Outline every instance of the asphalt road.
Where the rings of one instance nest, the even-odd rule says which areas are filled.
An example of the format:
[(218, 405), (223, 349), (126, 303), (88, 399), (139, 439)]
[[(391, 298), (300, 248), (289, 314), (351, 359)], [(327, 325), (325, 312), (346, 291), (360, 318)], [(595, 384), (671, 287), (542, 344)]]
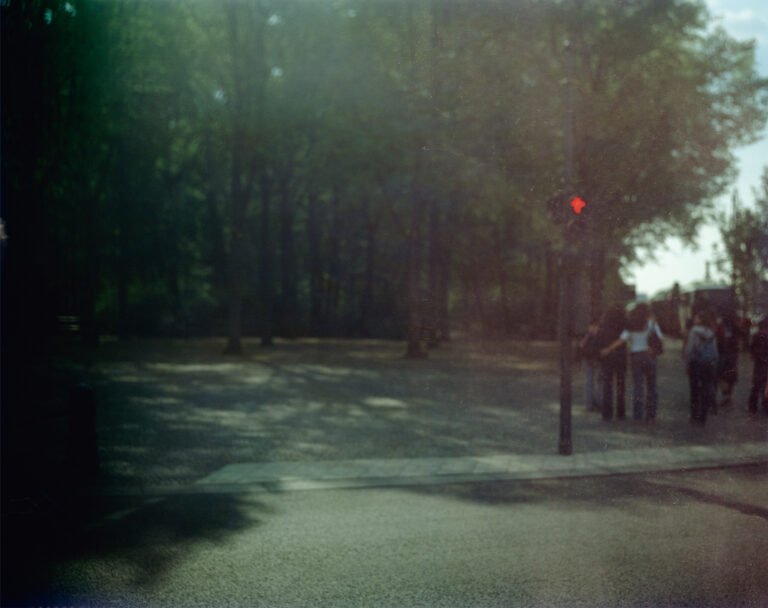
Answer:
[(674, 606), (759, 607), (768, 606), (768, 483), (768, 465), (728, 469), (579, 479), (337, 491), (303, 491), (268, 494), (228, 494), (104, 499), (86, 527), (71, 530), (66, 544), (54, 555), (48, 592), (28, 599), (29, 605), (85, 607), (287, 606), (378, 607), (442, 606), (607, 607)]

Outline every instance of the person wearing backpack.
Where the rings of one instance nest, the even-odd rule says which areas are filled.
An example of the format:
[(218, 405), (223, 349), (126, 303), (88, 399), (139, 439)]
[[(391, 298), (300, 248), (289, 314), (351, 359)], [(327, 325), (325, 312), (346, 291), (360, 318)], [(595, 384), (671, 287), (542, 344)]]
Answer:
[(689, 378), (691, 418), (691, 422), (705, 423), (709, 408), (716, 412), (716, 402), (718, 359), (718, 349), (715, 331), (716, 327), (716, 321), (714, 315), (711, 311), (700, 311), (695, 314), (693, 324), (688, 335), (684, 352), (684, 359), (686, 363), (686, 371)]
[(718, 325), (716, 333), (719, 357), (718, 364), (718, 378), (722, 395), (722, 406), (730, 405), (734, 387), (738, 379), (738, 361), (741, 348), (742, 338), (741, 330), (742, 324), (734, 311), (730, 310), (724, 313), (721, 321)]

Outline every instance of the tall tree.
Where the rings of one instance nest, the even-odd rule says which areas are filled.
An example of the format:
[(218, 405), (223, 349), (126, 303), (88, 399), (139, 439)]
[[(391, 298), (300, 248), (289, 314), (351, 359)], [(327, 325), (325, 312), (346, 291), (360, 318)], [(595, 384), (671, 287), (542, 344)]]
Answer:
[(762, 283), (768, 280), (768, 167), (762, 173), (761, 189), (755, 191), (755, 208), (745, 207), (739, 199), (737, 193), (733, 193), (732, 206), (730, 214), (721, 213), (719, 217), (720, 231), (724, 247), (723, 256), (718, 261), (719, 269), (729, 271), (731, 282), (737, 296), (748, 313), (756, 310), (759, 295), (764, 288)]

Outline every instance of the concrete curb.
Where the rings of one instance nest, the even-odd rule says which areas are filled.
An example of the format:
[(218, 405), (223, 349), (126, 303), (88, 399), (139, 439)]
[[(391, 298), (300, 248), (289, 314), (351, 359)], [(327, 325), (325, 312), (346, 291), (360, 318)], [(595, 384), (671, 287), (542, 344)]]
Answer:
[(423, 485), (604, 476), (726, 467), (768, 462), (768, 443), (744, 443), (708, 446), (701, 445), (594, 452), (569, 456), (551, 455), (498, 455), (457, 458), (373, 459), (337, 461), (245, 463), (230, 464), (187, 486), (94, 488), (89, 493), (105, 496), (166, 496), (173, 495), (277, 492)]

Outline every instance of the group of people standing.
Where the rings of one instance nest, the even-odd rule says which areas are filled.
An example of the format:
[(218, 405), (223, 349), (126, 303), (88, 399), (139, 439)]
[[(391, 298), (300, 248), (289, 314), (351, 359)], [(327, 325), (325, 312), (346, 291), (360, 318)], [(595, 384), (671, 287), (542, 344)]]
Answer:
[[(632, 420), (654, 425), (658, 409), (657, 358), (663, 351), (664, 337), (647, 304), (638, 302), (627, 314), (621, 306), (610, 307), (597, 322), (593, 323), (579, 345), (585, 368), (587, 407), (601, 412), (604, 420), (625, 419), (627, 415), (625, 402), (627, 361), (632, 379)], [(738, 379), (738, 361), (742, 343), (751, 337), (744, 334), (743, 325), (735, 314), (724, 314), (720, 320), (711, 310), (699, 310), (688, 324), (682, 352), (690, 388), (691, 422), (704, 424), (709, 413), (717, 414), (719, 407), (730, 405), (734, 387)], [(748, 342), (754, 363), (748, 409), (751, 414), (756, 414), (761, 400), (764, 411), (768, 415), (768, 315), (757, 326), (758, 331)], [(717, 402), (718, 385), (722, 393), (722, 401)]]
[(618, 419), (626, 418), (625, 392), (627, 364), (628, 359), (632, 381), (632, 415), (634, 420), (655, 423), (658, 399), (656, 373), (656, 356), (661, 353), (663, 336), (658, 325), (651, 317), (649, 306), (640, 302), (627, 315), (622, 307), (616, 306), (609, 308), (597, 323), (592, 324), (580, 345), (587, 372), (587, 398), (590, 408), (602, 411), (604, 420), (611, 420), (615, 414)]

